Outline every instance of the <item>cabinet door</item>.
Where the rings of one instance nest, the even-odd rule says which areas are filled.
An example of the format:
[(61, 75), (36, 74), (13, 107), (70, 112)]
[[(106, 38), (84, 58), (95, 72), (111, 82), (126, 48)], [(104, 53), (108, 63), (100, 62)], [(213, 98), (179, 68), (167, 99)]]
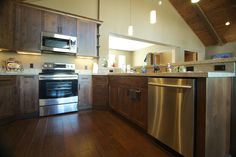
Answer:
[(86, 109), (91, 108), (92, 104), (92, 87), (91, 76), (89, 75), (80, 75), (79, 78), (79, 99), (78, 108), (81, 109)]
[(22, 51), (35, 52), (41, 52), (40, 48), (41, 36), (41, 11), (36, 9), (24, 6), (18, 5), (17, 4), (16, 11), (16, 23), (15, 42), (15, 46), (16, 50)]
[(20, 112), (21, 114), (36, 113), (38, 112), (38, 107), (39, 109), (38, 102), (38, 77), (36, 76), (20, 76)]
[(108, 78), (109, 77), (105, 76), (99, 75), (101, 76), (93, 76), (93, 106), (94, 108), (103, 109), (107, 109), (108, 107)]
[(148, 97), (147, 92), (148, 94), (147, 89), (135, 89), (134, 92), (136, 92), (137, 96), (135, 99), (132, 99), (131, 97), (132, 105), (131, 114), (130, 116), (133, 121), (140, 126), (145, 129), (147, 128), (147, 108), (148, 104), (147, 97), (147, 95)]
[(42, 29), (44, 32), (59, 33), (59, 18), (58, 14), (53, 13), (45, 11), (43, 11), (42, 14)]
[(65, 35), (74, 36), (76, 37), (77, 35), (77, 20), (78, 19), (67, 16), (62, 16), (61, 14), (60, 19), (60, 26), (61, 28), (60, 33)]
[(94, 84), (93, 82), (93, 107), (96, 108), (101, 109), (105, 109), (109, 106), (107, 106), (108, 102), (107, 103), (108, 99), (108, 93), (107, 84)]
[(16, 109), (16, 105), (17, 97), (15, 83), (15, 77), (13, 76), (0, 76), (0, 119), (8, 118), (15, 115), (14, 114)]
[(116, 111), (118, 111), (118, 99), (119, 101), (118, 96), (118, 87), (115, 85), (109, 85), (109, 107)]
[(1, 48), (6, 49), (13, 49), (13, 44), (14, 26), (15, 14), (14, 3), (13, 1), (5, 0), (1, 0), (0, 3), (1, 8), (0, 11), (0, 50)]
[(83, 56), (90, 56), (97, 57), (97, 52), (96, 48), (97, 42), (97, 24), (92, 22), (77, 20), (77, 25), (78, 49), (78, 55)]
[(130, 92), (129, 88), (125, 87), (122, 87), (122, 86), (118, 88), (118, 98), (121, 98), (118, 101), (118, 111), (124, 116), (128, 118), (130, 117), (131, 107)]

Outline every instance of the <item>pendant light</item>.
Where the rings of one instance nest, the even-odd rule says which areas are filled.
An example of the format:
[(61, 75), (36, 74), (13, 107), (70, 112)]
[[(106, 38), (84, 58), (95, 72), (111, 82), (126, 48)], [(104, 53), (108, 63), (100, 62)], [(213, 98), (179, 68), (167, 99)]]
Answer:
[(131, 11), (132, 13), (131, 6), (131, 0), (130, 1), (130, 17), (129, 21), (130, 23), (128, 27), (128, 34), (129, 36), (133, 36), (133, 25), (131, 23)]
[[(155, 9), (154, 9), (150, 11), (150, 24), (155, 24), (157, 19), (157, 13)], [(152, 1), (153, 3), (154, 8), (155, 7), (154, 2), (154, 0)], [(159, 2), (163, 3), (160, 1), (159, 1)], [(160, 3), (160, 5), (161, 5), (161, 4)]]
[(151, 10), (150, 13), (150, 24), (155, 24), (156, 22), (156, 10)]
[(197, 3), (201, 0), (191, 0), (191, 3)]

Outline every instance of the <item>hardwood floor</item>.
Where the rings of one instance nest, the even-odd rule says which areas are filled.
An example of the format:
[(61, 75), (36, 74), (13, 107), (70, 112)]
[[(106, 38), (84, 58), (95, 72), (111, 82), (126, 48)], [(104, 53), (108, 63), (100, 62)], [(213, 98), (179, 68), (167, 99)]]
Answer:
[(12, 153), (14, 157), (169, 157), (171, 156), (151, 140), (146, 134), (132, 126), (122, 119), (111, 113), (106, 111), (86, 111), (79, 113), (48, 117), (36, 119), (22, 120), (14, 122), (6, 126), (0, 128), (2, 138), (1, 142), (8, 146), (8, 152)]

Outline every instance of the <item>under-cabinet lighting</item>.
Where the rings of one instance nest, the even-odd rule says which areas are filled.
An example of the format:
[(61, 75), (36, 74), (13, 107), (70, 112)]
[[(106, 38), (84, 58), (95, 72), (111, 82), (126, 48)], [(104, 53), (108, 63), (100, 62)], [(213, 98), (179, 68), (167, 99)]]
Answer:
[(134, 26), (130, 25), (128, 27), (128, 34), (129, 36), (133, 36), (133, 27)]
[(191, 3), (197, 3), (201, 0), (191, 0)]
[(231, 24), (228, 20), (225, 24), (227, 26), (229, 26)]
[(84, 59), (94, 59), (94, 57), (90, 56), (92, 57), (88, 56), (77, 56), (77, 58)]
[(162, 1), (159, 1), (158, 4), (161, 5), (162, 5)]
[(151, 10), (150, 15), (150, 22), (151, 24), (155, 24), (156, 22), (156, 10)]
[(40, 53), (35, 53), (31, 52), (17, 51), (17, 54), (28, 55), (37, 55), (38, 56), (42, 54)]

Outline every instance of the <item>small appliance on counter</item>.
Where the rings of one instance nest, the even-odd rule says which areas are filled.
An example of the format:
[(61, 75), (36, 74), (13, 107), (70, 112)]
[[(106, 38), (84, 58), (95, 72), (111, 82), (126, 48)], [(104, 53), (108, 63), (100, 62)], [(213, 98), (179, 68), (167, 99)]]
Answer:
[(75, 73), (75, 64), (55, 63), (44, 63), (42, 69), (42, 73), (39, 74), (39, 115), (42, 116), (52, 115), (78, 111), (78, 74)]
[(23, 67), (23, 66), (20, 61), (18, 61), (13, 58), (10, 58), (5, 61), (3, 61), (2, 68), (3, 71), (8, 72), (19, 72), (24, 70)]

